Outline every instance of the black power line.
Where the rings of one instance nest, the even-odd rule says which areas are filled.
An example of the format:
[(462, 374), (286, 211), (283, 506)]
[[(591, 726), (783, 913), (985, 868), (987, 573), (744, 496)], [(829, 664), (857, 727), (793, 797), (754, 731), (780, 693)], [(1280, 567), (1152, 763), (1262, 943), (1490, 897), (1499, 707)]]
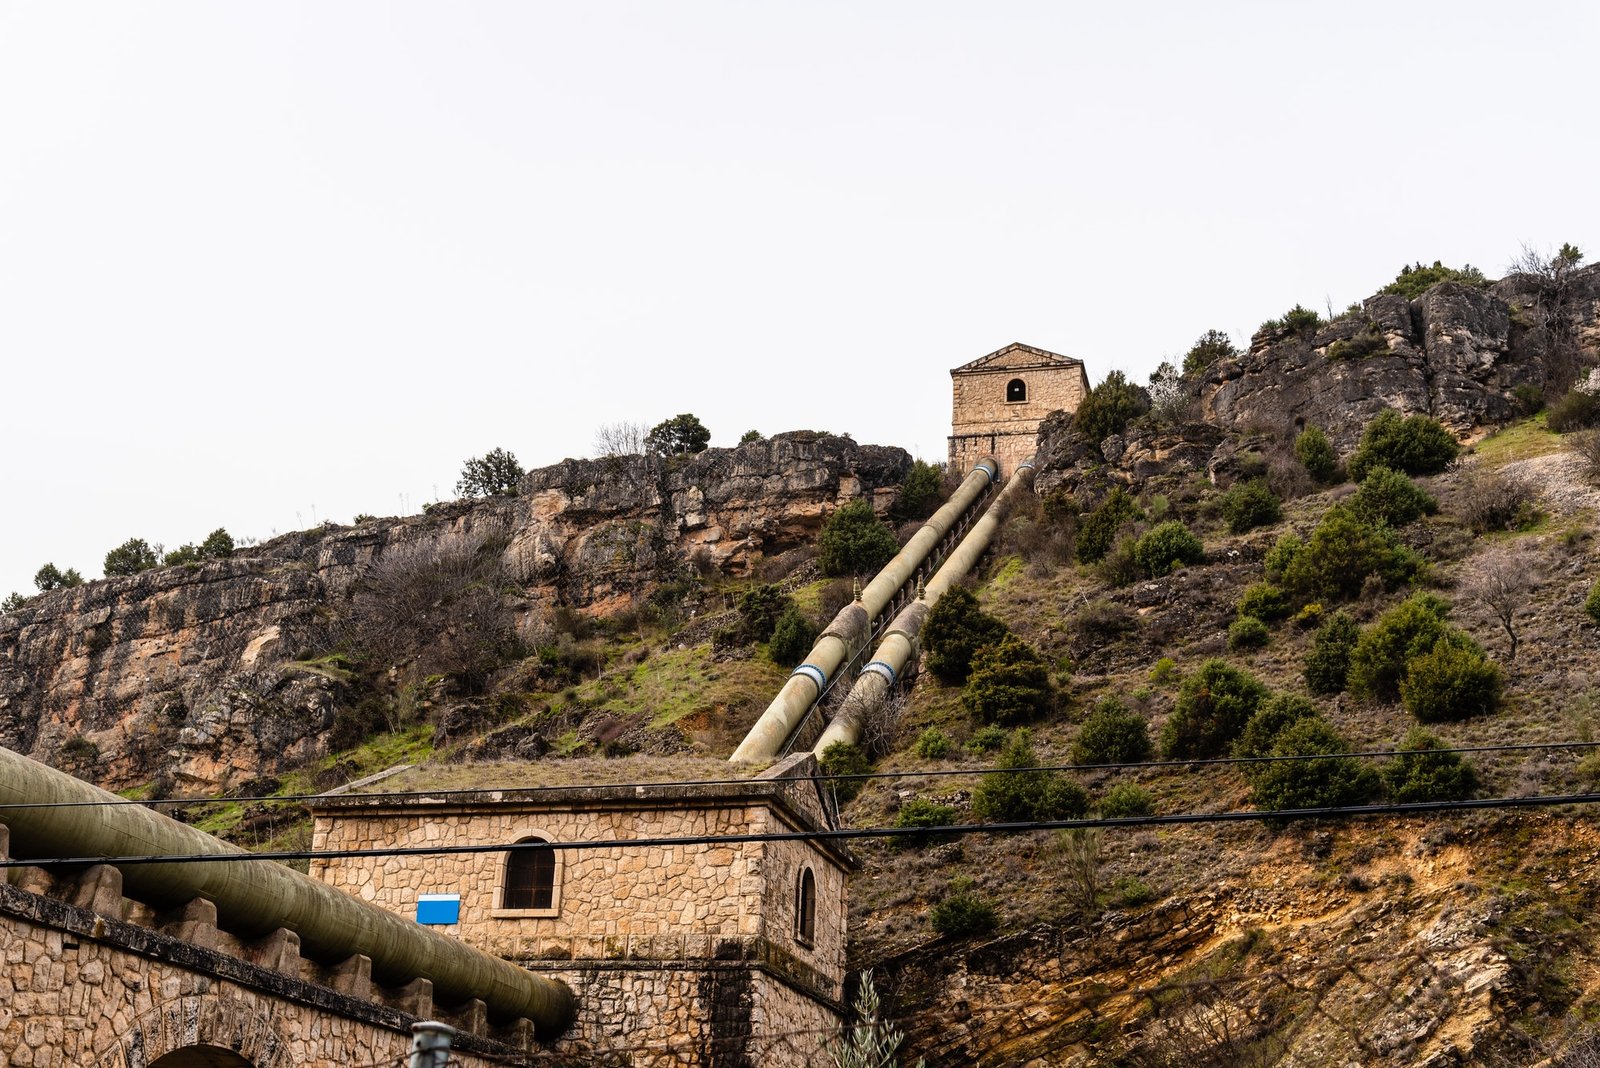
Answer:
[(1066, 820), (947, 825), (940, 827), (886, 827), (712, 835), (672, 836), (558, 842), (537, 840), (511, 843), (365, 849), (246, 852), (219, 854), (193, 854), (14, 859), (0, 861), (0, 868), (80, 866), (98, 864), (129, 865), (315, 860), (460, 855), (532, 851), (617, 849), (794, 841), (846, 841), (875, 838), (1021, 833), (1044, 830), (1118, 829), (1163, 826), (1358, 818), (1381, 815), (1429, 815), (1441, 812), (1549, 807), (1600, 803), (1600, 792), (1424, 802), (1269, 810), (1236, 810), (1214, 813), (1181, 813), (1133, 817), (1102, 817)]
[(543, 784), (515, 787), (486, 787), (433, 790), (425, 789), (372, 793), (268, 795), (179, 798), (152, 800), (127, 799), (57, 802), (0, 802), (0, 811), (43, 808), (84, 808), (137, 806), (150, 808), (224, 804), (309, 802), (339, 797), (458, 797), (494, 792), (519, 795), (591, 788), (637, 789), (737, 785), (776, 782), (838, 782), (909, 778), (934, 778), (1030, 772), (1073, 772), (1116, 771), (1186, 767), (1206, 767), (1345, 759), (1373, 759), (1412, 756), (1600, 748), (1597, 741), (1563, 741), (1403, 750), (1360, 750), (1338, 753), (1178, 759), (1096, 764), (1055, 764), (1010, 768), (946, 768), (797, 776), (780, 779), (738, 778), (600, 783)]

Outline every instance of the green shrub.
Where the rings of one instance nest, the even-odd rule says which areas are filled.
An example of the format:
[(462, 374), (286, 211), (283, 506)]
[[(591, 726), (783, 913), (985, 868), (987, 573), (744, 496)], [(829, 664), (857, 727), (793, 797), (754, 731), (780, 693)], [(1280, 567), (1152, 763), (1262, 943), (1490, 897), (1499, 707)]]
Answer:
[(0, 600), (0, 613), (8, 613), (17, 611), (28, 603), (32, 599), (17, 591), (13, 591)]
[(1147, 576), (1137, 559), (1136, 552), (1139, 539), (1130, 535), (1119, 538), (1112, 549), (1104, 555), (1095, 568), (1095, 573), (1110, 586), (1117, 588), (1125, 587)]
[(740, 438), (738, 444), (743, 445), (761, 441), (765, 439), (760, 431), (752, 429), (744, 433)]
[(48, 562), (36, 571), (34, 578), (35, 585), (41, 593), (64, 588), (74, 588), (82, 585), (84, 580), (81, 574), (74, 568), (69, 568), (64, 571), (60, 570), (52, 562)]
[(1270, 641), (1270, 631), (1264, 622), (1253, 616), (1241, 616), (1230, 624), (1227, 634), (1227, 648), (1231, 651), (1240, 651), (1261, 648)]
[(1150, 411), (1150, 399), (1145, 390), (1128, 381), (1122, 371), (1111, 371), (1101, 383), (1091, 388), (1073, 414), (1073, 428), (1088, 441), (1097, 445), (1106, 438), (1122, 432), (1130, 421)]
[(470, 458), (464, 462), (456, 488), (458, 496), (466, 498), (515, 495), (524, 471), (514, 454), (501, 448), (494, 448), (481, 457)]
[[(1376, 575), (1391, 587), (1410, 578), (1421, 568), (1421, 560), (1415, 553), (1398, 542), (1392, 530), (1363, 521), (1344, 505), (1338, 505), (1328, 511), (1303, 547), (1296, 551), (1282, 571), (1281, 582), (1285, 587), (1303, 595), (1331, 599), (1349, 599), (1359, 594), (1369, 575)], [(1269, 553), (1268, 574), (1273, 575), (1273, 559)]]
[(1193, 375), (1218, 362), (1239, 354), (1227, 333), (1213, 329), (1206, 331), (1186, 353), (1182, 362), (1182, 370), (1185, 375)]
[(1308, 688), (1313, 694), (1328, 695), (1341, 692), (1346, 689), (1351, 653), (1360, 636), (1359, 627), (1353, 618), (1342, 609), (1333, 613), (1317, 630), (1305, 663), (1304, 675)]
[(1061, 774), (1044, 770), (1010, 770), (1035, 768), (1037, 761), (1028, 731), (1023, 729), (1015, 732), (996, 761), (996, 771), (986, 774), (973, 794), (972, 812), (980, 818), (1009, 822), (1074, 819), (1082, 817), (1088, 810), (1088, 796), (1080, 784)]
[(1295, 438), (1294, 449), (1297, 458), (1310, 476), (1320, 484), (1331, 484), (1338, 479), (1338, 457), (1329, 439), (1321, 429), (1314, 426), (1308, 426)]
[(1363, 632), (1351, 651), (1346, 686), (1357, 696), (1392, 701), (1398, 698), (1409, 660), (1430, 649), (1446, 632), (1447, 604), (1432, 594), (1418, 593), (1382, 614), (1377, 621)]
[(1326, 354), (1329, 359), (1362, 359), (1389, 352), (1389, 343), (1384, 333), (1373, 324), (1369, 325), (1348, 339), (1341, 339), (1329, 345)]
[[(938, 804), (923, 798), (915, 798), (902, 804), (892, 824), (895, 828), (931, 828), (951, 826), (957, 822), (957, 812), (952, 806)], [(939, 837), (930, 834), (895, 836), (889, 840), (899, 848), (925, 848)]]
[(1138, 539), (1133, 551), (1135, 560), (1142, 571), (1152, 577), (1163, 576), (1181, 566), (1201, 563), (1205, 557), (1203, 544), (1181, 521), (1173, 520), (1158, 524)]
[(208, 535), (201, 543), (199, 547), (199, 553), (202, 558), (209, 559), (222, 559), (231, 557), (235, 549), (235, 541), (225, 528), (217, 528)]
[(1400, 295), (1412, 301), (1434, 286), (1443, 282), (1454, 282), (1477, 287), (1487, 286), (1487, 280), (1481, 271), (1469, 264), (1459, 270), (1443, 266), (1441, 261), (1435, 260), (1431, 267), (1424, 267), (1420, 261), (1413, 266), (1403, 266), (1395, 280), (1383, 288), (1379, 293)]
[(977, 722), (1014, 726), (1040, 716), (1048, 709), (1052, 693), (1049, 669), (1036, 651), (1019, 638), (1008, 634), (998, 643), (980, 650), (973, 657), (969, 676), (962, 695), (963, 704)]
[(1163, 656), (1157, 660), (1150, 670), (1149, 677), (1152, 684), (1163, 685), (1174, 678), (1177, 674), (1177, 665), (1174, 659), (1168, 656)]
[(1085, 517), (1078, 534), (1076, 552), (1079, 563), (1090, 564), (1100, 561), (1110, 549), (1120, 528), (1126, 523), (1144, 517), (1135, 499), (1119, 486), (1112, 489), (1100, 504)]
[(768, 658), (781, 666), (792, 668), (799, 665), (815, 644), (817, 634), (816, 629), (794, 603), (789, 603), (773, 627), (767, 647)]
[[(831, 744), (824, 751), (819, 761), (820, 772), (825, 776), (848, 776), (863, 775), (872, 772), (872, 763), (865, 751), (853, 743), (839, 741)], [(858, 795), (868, 780), (855, 778), (835, 778), (830, 783), (840, 803), (846, 803)]]
[(999, 914), (995, 905), (972, 890), (970, 880), (951, 883), (951, 892), (929, 909), (929, 920), (935, 932), (944, 937), (957, 938), (982, 935), (993, 931), (999, 924)]
[(789, 600), (776, 585), (762, 584), (751, 588), (741, 595), (737, 608), (743, 633), (752, 641), (766, 641), (771, 638), (775, 627), (788, 605)]
[(201, 559), (199, 547), (191, 543), (182, 545), (177, 549), (166, 552), (162, 559), (162, 564), (167, 567), (190, 564), (197, 564)]
[(1561, 434), (1579, 431), (1600, 425), (1600, 395), (1588, 393), (1574, 388), (1548, 407), (1547, 422), (1550, 429)]
[(1074, 764), (1113, 764), (1141, 762), (1149, 758), (1151, 745), (1145, 719), (1113, 696), (1102, 699), (1085, 719), (1072, 746), (1071, 759)]
[(705, 450), (709, 444), (711, 432), (693, 413), (682, 413), (659, 423), (649, 431), (644, 440), (645, 449), (650, 453), (666, 456), (696, 454)]
[(997, 725), (990, 725), (979, 728), (970, 735), (967, 742), (967, 748), (973, 752), (981, 754), (997, 750), (1003, 747), (1011, 736), (1006, 729)]
[(1316, 312), (1297, 303), (1280, 319), (1266, 320), (1259, 329), (1272, 334), (1288, 333), (1308, 335), (1314, 332), (1322, 323), (1321, 317)]
[(1422, 415), (1403, 417), (1391, 409), (1381, 413), (1369, 422), (1349, 466), (1349, 476), (1358, 482), (1363, 480), (1372, 468), (1383, 466), (1411, 475), (1435, 474), (1444, 470), (1460, 453), (1460, 443), (1439, 421)]
[(1279, 536), (1264, 558), (1264, 568), (1269, 581), (1282, 584), (1305, 549), (1305, 541), (1294, 532), (1285, 532)]
[(944, 470), (939, 466), (916, 459), (890, 510), (890, 516), (898, 522), (921, 519), (931, 516), (944, 500)]
[(1230, 533), (1239, 534), (1258, 527), (1278, 522), (1282, 514), (1280, 501), (1265, 478), (1256, 478), (1234, 484), (1222, 497), (1221, 506)]
[(1307, 699), (1296, 695), (1278, 694), (1264, 700), (1247, 722), (1242, 732), (1232, 745), (1232, 754), (1237, 757), (1252, 758), (1270, 754), (1280, 734), (1288, 727), (1302, 719), (1320, 715), (1317, 705)]
[[(1252, 801), (1258, 808), (1271, 810), (1360, 805), (1372, 799), (1382, 786), (1377, 773), (1355, 757), (1337, 757), (1323, 760), (1293, 760), (1255, 765), (1252, 774)], [(1349, 752), (1348, 745), (1335, 729), (1318, 715), (1300, 719), (1287, 727), (1278, 735), (1271, 754), (1276, 757), (1294, 757)]]
[(1252, 584), (1245, 589), (1236, 604), (1236, 611), (1239, 616), (1252, 616), (1260, 620), (1272, 621), (1284, 618), (1290, 611), (1289, 599), (1282, 589), (1270, 583), (1259, 582)]
[(1437, 512), (1438, 502), (1403, 474), (1382, 465), (1370, 468), (1355, 494), (1350, 498), (1348, 505), (1358, 517), (1370, 523), (1384, 523), (1392, 527), (1404, 526), (1427, 514)]
[(103, 570), (106, 577), (133, 575), (158, 566), (158, 560), (155, 549), (142, 538), (131, 538), (107, 553), (104, 559)]
[(824, 524), (818, 539), (818, 561), (825, 575), (834, 576), (871, 573), (879, 570), (897, 554), (899, 546), (893, 532), (876, 516), (870, 503), (864, 500), (855, 500), (837, 509)]
[(1596, 582), (1590, 591), (1584, 603), (1584, 611), (1595, 624), (1600, 625), (1600, 582)]
[(943, 759), (949, 755), (952, 749), (952, 742), (939, 728), (930, 726), (921, 733), (914, 744), (914, 754), (921, 758), (932, 760)]
[(1325, 610), (1320, 602), (1312, 602), (1303, 606), (1293, 617), (1291, 622), (1304, 630), (1319, 625), (1323, 618)]
[(1391, 799), (1401, 803), (1412, 803), (1461, 800), (1473, 797), (1477, 787), (1477, 775), (1473, 766), (1454, 753), (1435, 752), (1445, 748), (1444, 743), (1429, 731), (1417, 725), (1409, 731), (1398, 747), (1403, 753), (1388, 763), (1383, 770), (1382, 775)]
[(1101, 816), (1108, 818), (1129, 818), (1153, 815), (1155, 808), (1153, 796), (1147, 791), (1133, 783), (1121, 783), (1111, 788), (1102, 798), (1098, 807)]
[(1169, 758), (1207, 758), (1223, 755), (1268, 694), (1266, 688), (1249, 673), (1220, 660), (1209, 660), (1185, 679), (1181, 686), (1172, 711), (1162, 731), (1162, 753)]
[(1111, 890), (1113, 898), (1120, 907), (1132, 908), (1155, 901), (1159, 896), (1155, 890), (1135, 876), (1121, 876), (1113, 883)]
[(973, 594), (962, 586), (953, 586), (939, 597), (929, 612), (921, 638), (926, 667), (945, 684), (956, 685), (965, 683), (970, 673), (973, 660), (978, 651), (1001, 641), (1008, 633), (1005, 624), (983, 612)]
[(1503, 685), (1503, 676), (1499, 667), (1464, 633), (1452, 629), (1432, 645), (1427, 651), (1410, 658), (1399, 684), (1400, 698), (1406, 710), (1422, 723), (1460, 719), (1491, 712), (1498, 706)]

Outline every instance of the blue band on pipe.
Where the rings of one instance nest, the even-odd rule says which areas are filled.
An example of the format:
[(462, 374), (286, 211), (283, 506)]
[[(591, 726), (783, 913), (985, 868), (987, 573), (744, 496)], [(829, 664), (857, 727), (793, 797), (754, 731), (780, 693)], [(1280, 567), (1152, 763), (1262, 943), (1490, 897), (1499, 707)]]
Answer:
[(1025, 469), (1034, 469), (1035, 464), (1031, 460), (1018, 465), (1016, 469), (1015, 468), (1014, 474)]
[(870, 672), (877, 674), (884, 678), (890, 686), (894, 685), (897, 679), (897, 674), (893, 668), (885, 662), (874, 660), (868, 664), (862, 669), (863, 673)]
[(803, 663), (792, 671), (791, 678), (795, 675), (804, 675), (814, 683), (819, 693), (824, 689), (827, 681), (827, 675), (822, 669), (809, 663)]
[(987, 479), (992, 483), (996, 476), (987, 463), (981, 462), (973, 469), (976, 471), (981, 471), (985, 474)]

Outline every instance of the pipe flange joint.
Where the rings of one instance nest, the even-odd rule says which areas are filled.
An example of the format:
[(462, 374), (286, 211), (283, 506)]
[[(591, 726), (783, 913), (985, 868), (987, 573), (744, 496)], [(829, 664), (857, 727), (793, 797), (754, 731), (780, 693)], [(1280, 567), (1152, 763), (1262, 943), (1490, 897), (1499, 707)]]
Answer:
[(889, 686), (894, 686), (897, 680), (897, 673), (893, 667), (880, 660), (875, 660), (862, 667), (862, 673), (874, 673), (885, 679)]
[(824, 690), (827, 682), (827, 674), (821, 668), (809, 663), (803, 663), (792, 671), (791, 676), (805, 676), (813, 682), (819, 694)]
[(1014, 471), (1014, 475), (1024, 470), (1034, 470), (1035, 466), (1034, 461), (1030, 460), (1022, 463), (1017, 466)]
[(991, 485), (994, 482), (996, 477), (995, 471), (991, 468), (992, 461), (981, 461), (974, 466), (974, 471), (982, 471)]

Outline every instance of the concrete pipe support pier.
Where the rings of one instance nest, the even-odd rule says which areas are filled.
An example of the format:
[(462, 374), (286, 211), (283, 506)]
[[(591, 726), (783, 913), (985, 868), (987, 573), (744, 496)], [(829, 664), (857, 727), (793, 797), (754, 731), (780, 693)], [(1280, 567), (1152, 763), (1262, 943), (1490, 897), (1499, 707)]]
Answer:
[[(572, 994), (563, 984), (539, 976), (344, 893), (273, 861), (236, 859), (246, 851), (16, 753), (0, 747), (0, 805), (27, 807), (0, 808), (0, 820), (9, 828), (11, 855), (20, 860), (48, 858), (101, 858), (120, 869), (129, 895), (158, 907), (175, 907), (201, 897), (215, 904), (219, 926), (245, 937), (262, 937), (281, 927), (299, 935), (306, 956), (332, 964), (360, 954), (370, 958), (373, 980), (398, 987), (420, 977), (432, 980), (436, 999), (446, 1006), (481, 999), (496, 1019), (529, 1018), (542, 1036), (562, 1033), (571, 1022), (574, 1009)], [(218, 861), (116, 865), (117, 857), (214, 855)]]
[(840, 611), (732, 755), (732, 762), (752, 763), (775, 758), (840, 667), (870, 639), (872, 622), (881, 615), (897, 592), (911, 581), (922, 563), (998, 477), (998, 463), (988, 458), (980, 461), (952, 495), (860, 593), (857, 600)]
[(851, 691), (819, 738), (813, 751), (819, 758), (827, 747), (837, 742), (856, 743), (860, 738), (865, 724), (918, 654), (920, 633), (933, 604), (975, 565), (1021, 495), (1031, 490), (1034, 475), (1033, 460), (1020, 465), (1003, 490), (924, 587), (921, 597), (897, 614), (874, 657), (861, 671)]

